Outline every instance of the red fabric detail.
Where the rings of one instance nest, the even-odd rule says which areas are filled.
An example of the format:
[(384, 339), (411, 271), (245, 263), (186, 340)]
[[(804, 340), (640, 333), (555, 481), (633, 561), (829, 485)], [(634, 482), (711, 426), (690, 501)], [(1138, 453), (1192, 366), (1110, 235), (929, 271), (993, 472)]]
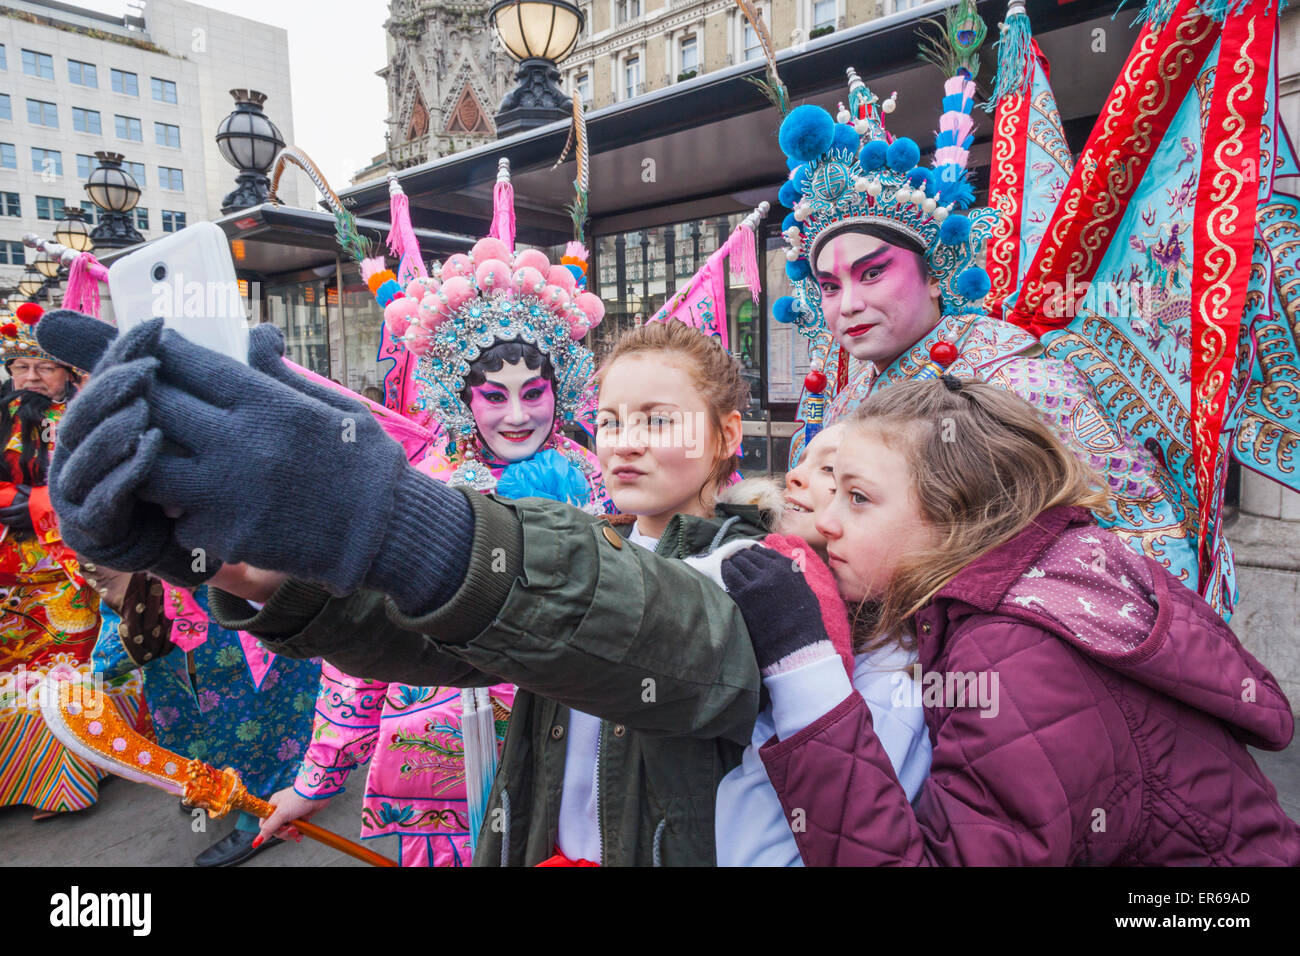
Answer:
[[(986, 262), (992, 286), (985, 301), (987, 312), (994, 317), (1001, 314), (1003, 302), (1016, 288), (1022, 228), (1022, 200), (1027, 188), (1027, 131), (1031, 105), (1032, 77), (1030, 87), (1022, 93), (999, 100), (995, 114), (990, 173), (989, 206), (1000, 211), (1001, 219), (994, 227), (988, 246)], [(1036, 42), (1031, 40), (1035, 54), (1042, 63), (1046, 62), (1039, 51)]]
[(43, 542), (48, 534), (53, 531), (57, 533), (58, 525), (57, 517), (50, 502), (48, 486), (38, 486), (31, 489), (28, 500), (29, 511), (35, 533)]
[(1192, 450), (1198, 506), (1199, 593), (1206, 594), (1211, 584), (1216, 536), (1213, 532), (1220, 504), (1217, 491), (1223, 418), (1237, 354), (1241, 321), (1251, 271), (1260, 164), (1260, 131), (1269, 91), (1270, 61), (1278, 15), (1275, 9), (1254, 5), (1226, 17), (1206, 128), (1216, 132), (1203, 145), (1194, 218), (1191, 315), (1192, 323)]
[(568, 858), (556, 847), (556, 853), (551, 857), (536, 864), (535, 867), (600, 867), (599, 863), (583, 859), (576, 860), (572, 860)]
[[(1016, 303), (1004, 318), (1038, 336), (1069, 324), (1087, 290), (1125, 212), (1128, 201), (1142, 179), (1158, 147), (1221, 32), (1211, 17), (1190, 14), (1197, 0), (1180, 0), (1164, 29), (1154, 34), (1149, 25), (1144, 27), (1109, 96), (1107, 106), (1093, 130), (1055, 210), (1040, 247), (1027, 268)], [(1154, 99), (1160, 104), (1160, 112), (1150, 113), (1145, 106)]]
[(12, 504), (17, 490), (17, 485), (13, 482), (5, 481), (0, 483), (0, 507), (7, 507)]

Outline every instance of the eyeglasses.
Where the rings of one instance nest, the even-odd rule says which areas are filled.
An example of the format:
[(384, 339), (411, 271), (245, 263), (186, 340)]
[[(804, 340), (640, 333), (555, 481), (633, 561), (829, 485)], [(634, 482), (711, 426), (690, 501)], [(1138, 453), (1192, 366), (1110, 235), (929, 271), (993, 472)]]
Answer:
[(65, 371), (64, 367), (54, 363), (40, 363), (34, 366), (17, 361), (10, 365), (10, 373), (15, 376), (20, 374), (27, 375), (35, 374), (44, 377), (50, 377), (61, 371)]

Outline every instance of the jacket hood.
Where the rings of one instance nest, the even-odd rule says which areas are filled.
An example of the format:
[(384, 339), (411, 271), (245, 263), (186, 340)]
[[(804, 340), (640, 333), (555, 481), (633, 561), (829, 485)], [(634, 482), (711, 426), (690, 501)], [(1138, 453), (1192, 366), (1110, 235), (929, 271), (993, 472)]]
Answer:
[(735, 538), (760, 538), (769, 533), (759, 508), (753, 505), (731, 504), (718, 504), (713, 517), (705, 518), (679, 513), (670, 519), (661, 538), (660, 553), (681, 557), (706, 553)]
[(1080, 507), (1057, 507), (1044, 512), (1015, 538), (973, 561), (938, 592), (933, 603), (946, 616), (948, 629), (975, 612), (1027, 620), (1072, 645), (1080, 653), (1115, 672), (1235, 726), (1250, 744), (1272, 750), (1284, 749), (1292, 738), (1294, 723), (1289, 702), (1270, 673), (1240, 643), (1229, 627), (1203, 599), (1172, 577), (1158, 562), (1133, 552), (1120, 538), (1098, 527), (1089, 511)]

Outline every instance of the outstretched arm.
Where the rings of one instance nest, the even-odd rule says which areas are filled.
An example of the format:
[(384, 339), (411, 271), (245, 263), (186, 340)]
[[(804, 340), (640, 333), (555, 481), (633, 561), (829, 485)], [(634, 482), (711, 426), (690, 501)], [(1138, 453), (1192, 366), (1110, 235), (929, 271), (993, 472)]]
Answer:
[[(431, 482), (441, 493), (460, 496), (474, 515), (473, 538), (466, 571), (452, 597), (426, 614), (408, 615), (379, 591), (367, 590), (340, 599), (304, 582), (288, 581), (252, 619), (228, 620), (231, 613), (253, 614), (247, 604), (215, 591), (213, 610), (225, 626), (254, 631), (276, 652), (301, 657), (320, 655), (351, 673), (409, 683), (463, 686), (508, 682), (565, 704), (648, 733), (727, 737), (745, 743), (757, 712), (758, 674), (742, 617), (723, 590), (684, 564), (606, 537), (603, 522), (567, 505), (536, 499), (509, 502)], [(428, 521), (423, 533), (402, 536), (424, 548), (440, 547), (437, 525)], [(467, 677), (448, 672), (457, 665)], [(418, 564), (418, 552), (405, 559)]]
[[(568, 506), (534, 499), (509, 504), (447, 487), (417, 472), (364, 407), (286, 372), (278, 333), (253, 330), (248, 366), (190, 343), (153, 320), (136, 327), (112, 345), (65, 416), (51, 476), (53, 500), (69, 530), (75, 528), (89, 557), (113, 568), (157, 567), (165, 576), (197, 551), (201, 559), (243, 563), (292, 576), (256, 615), (213, 601), (222, 622), (296, 645), (289, 657), (311, 648), (349, 673), (375, 679), (460, 686), (507, 681), (584, 710), (649, 732), (731, 737), (745, 743), (757, 711), (758, 675), (742, 619), (723, 592), (689, 567), (606, 539), (595, 518)], [(55, 312), (41, 322), (51, 333), (84, 317)], [(376, 592), (391, 598), (386, 626), (376, 626)], [(447, 674), (448, 658), (460, 661), (461, 674)]]

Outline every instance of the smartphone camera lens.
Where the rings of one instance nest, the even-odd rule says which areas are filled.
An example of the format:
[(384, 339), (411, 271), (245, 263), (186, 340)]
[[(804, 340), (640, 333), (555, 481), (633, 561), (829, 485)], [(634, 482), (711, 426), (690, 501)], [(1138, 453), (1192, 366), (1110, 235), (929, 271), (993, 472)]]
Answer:
[(163, 282), (168, 276), (168, 270), (167, 265), (163, 262), (156, 262), (151, 269), (151, 275), (154, 282)]

